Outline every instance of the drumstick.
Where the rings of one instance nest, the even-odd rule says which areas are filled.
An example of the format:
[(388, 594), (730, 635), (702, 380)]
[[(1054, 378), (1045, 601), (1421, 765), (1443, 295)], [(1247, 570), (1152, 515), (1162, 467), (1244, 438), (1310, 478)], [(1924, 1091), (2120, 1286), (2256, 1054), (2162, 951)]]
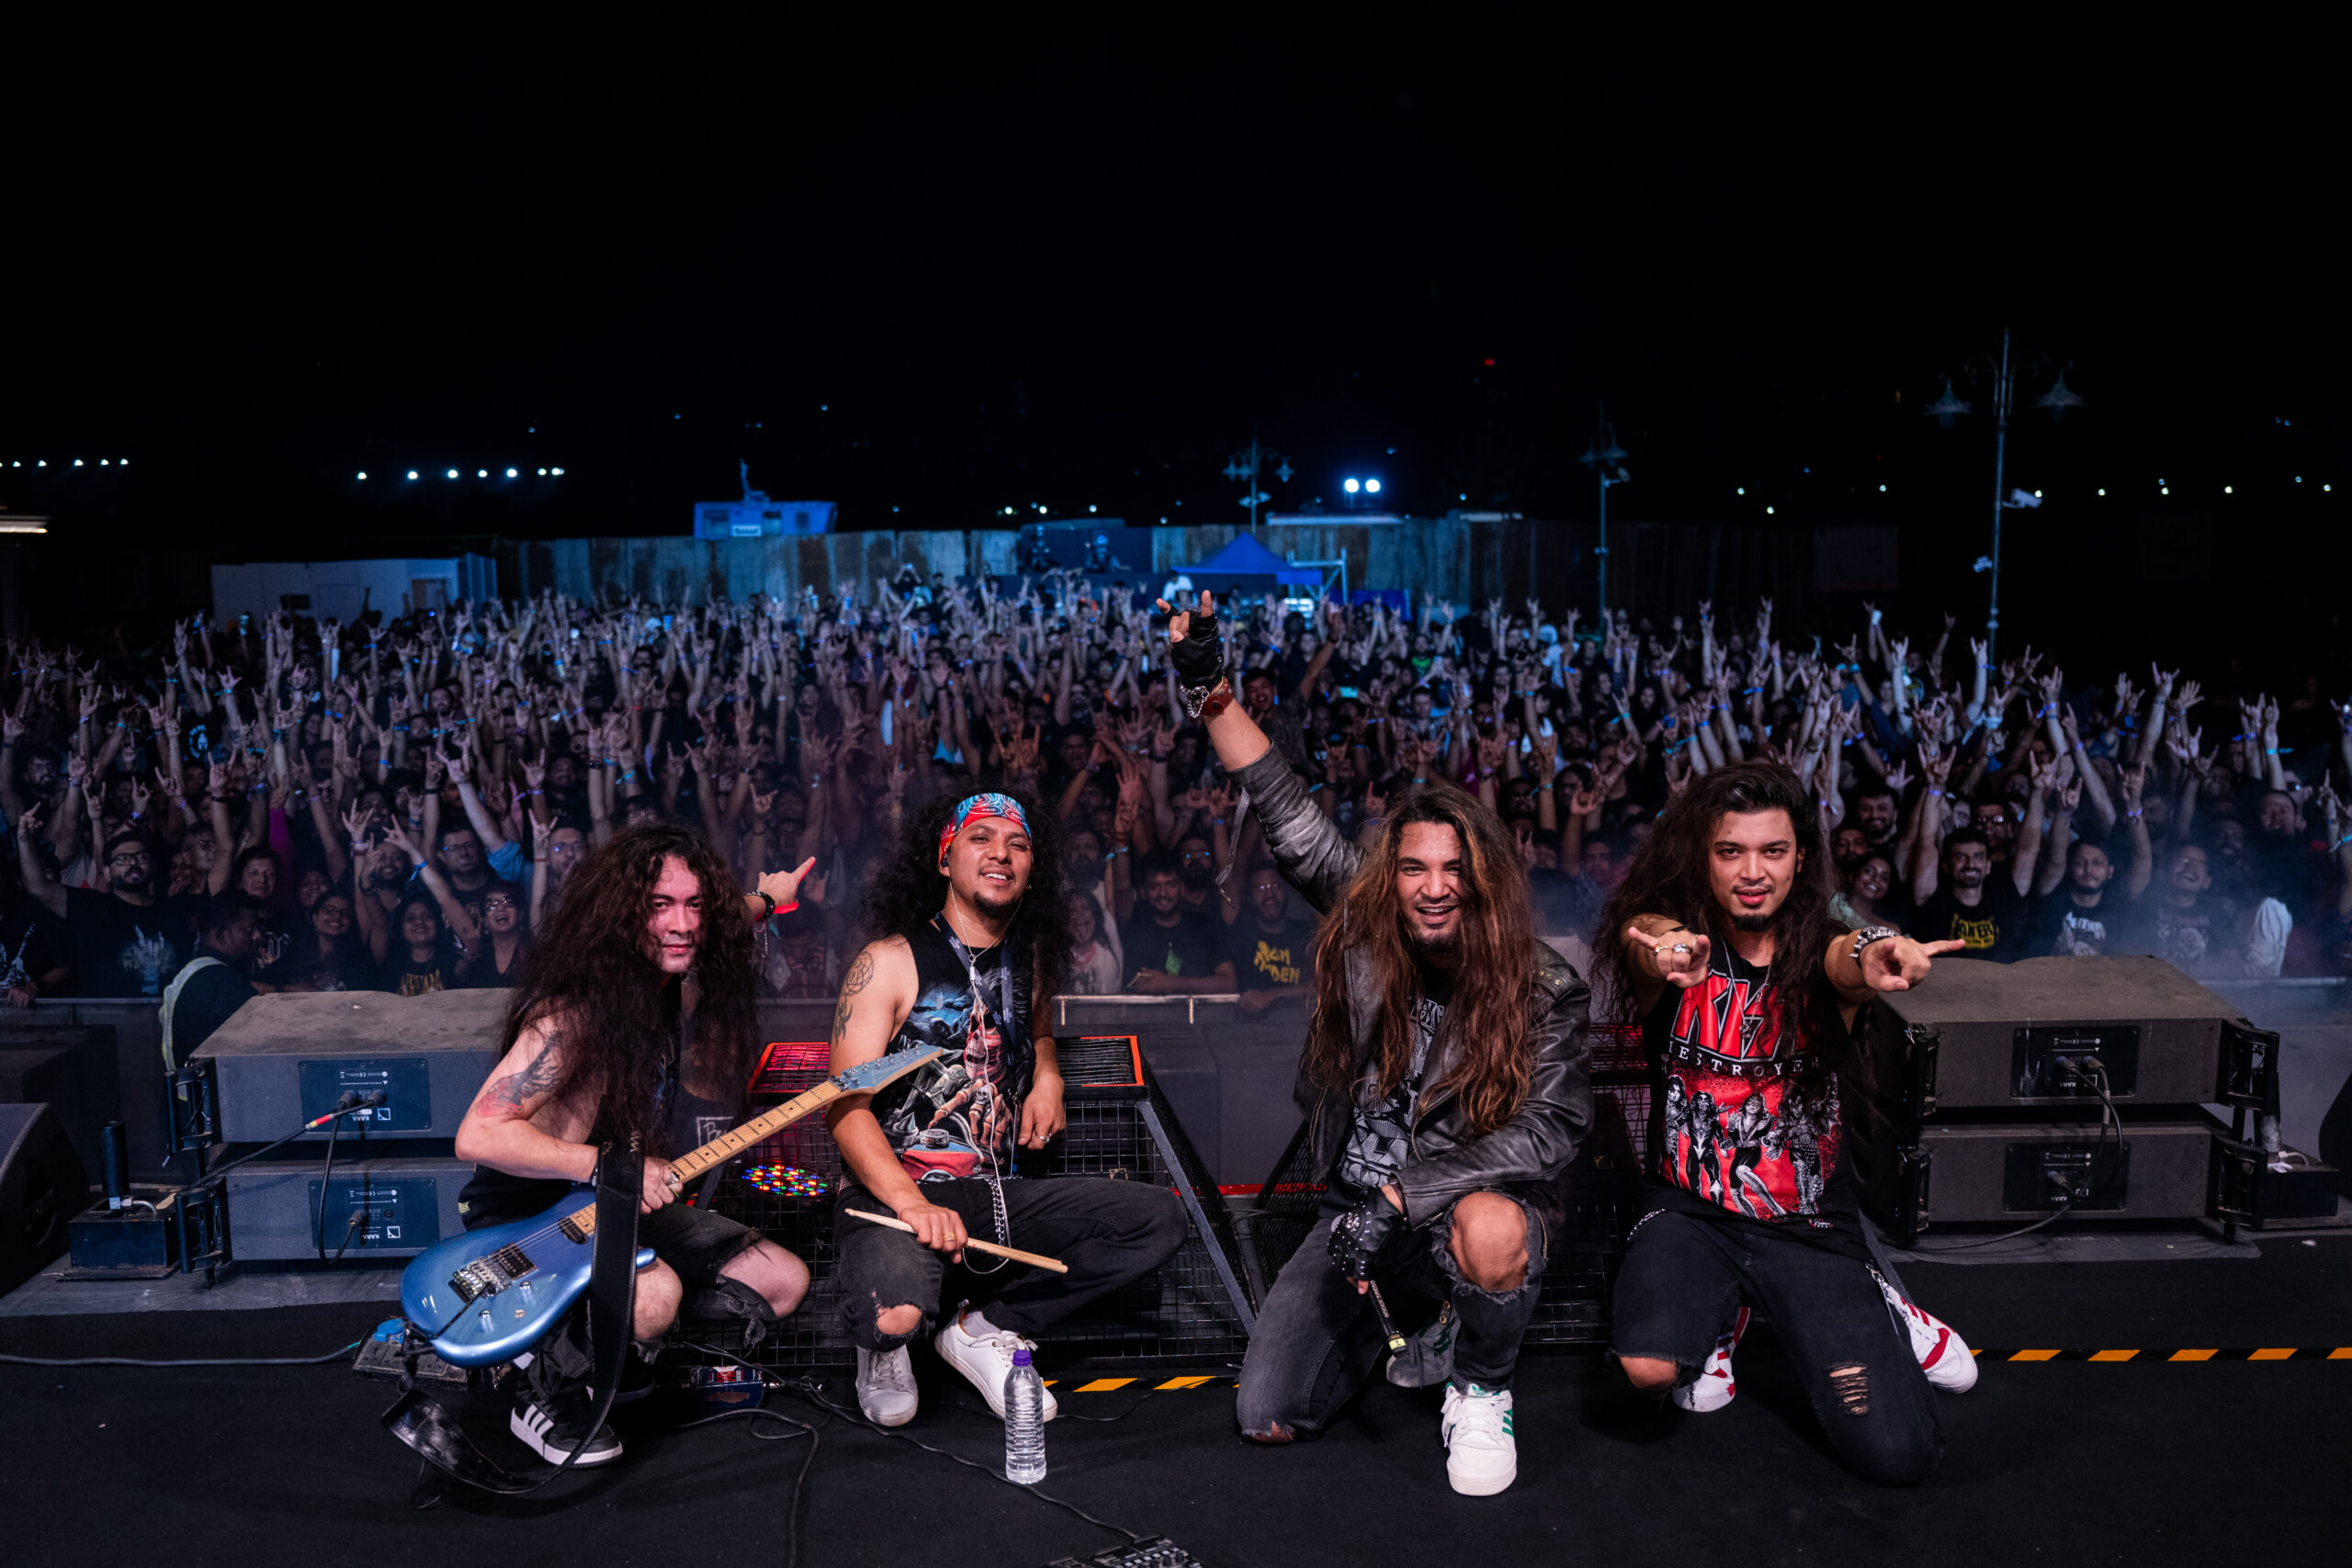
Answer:
[[(1057, 1259), (967, 1236), (965, 1247), (1018, 1261), (1060, 1274), (1069, 1273), (1068, 1266)], [(912, 1234), (915, 1227), (897, 1218), (854, 1209), (844, 1209), (847, 1214), (904, 1232)]]

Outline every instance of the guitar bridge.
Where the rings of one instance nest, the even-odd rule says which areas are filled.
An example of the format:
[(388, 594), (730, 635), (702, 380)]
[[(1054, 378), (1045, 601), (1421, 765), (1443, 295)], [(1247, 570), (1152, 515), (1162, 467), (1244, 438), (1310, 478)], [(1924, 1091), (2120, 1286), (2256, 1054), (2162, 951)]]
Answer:
[(464, 1266), (450, 1277), (450, 1286), (463, 1302), (470, 1303), (481, 1296), (499, 1292), (535, 1269), (535, 1265), (518, 1247), (510, 1246)]

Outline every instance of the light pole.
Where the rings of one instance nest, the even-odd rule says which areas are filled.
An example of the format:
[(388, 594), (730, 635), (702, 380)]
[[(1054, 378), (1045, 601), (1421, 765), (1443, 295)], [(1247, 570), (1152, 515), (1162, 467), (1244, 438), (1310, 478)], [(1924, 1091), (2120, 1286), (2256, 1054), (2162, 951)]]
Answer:
[[(1963, 375), (1989, 376), (1993, 386), (1996, 429), (1996, 454), (1991, 555), (1979, 560), (1978, 569), (1989, 572), (1990, 584), (1986, 634), (1987, 661), (1997, 661), (1998, 607), (2003, 513), (2008, 508), (2039, 505), (2038, 501), (2020, 491), (2014, 497), (2006, 491), (2006, 443), (2018, 360), (2013, 350), (2012, 333), (2005, 327), (1997, 361), (1980, 356), (1963, 368)], [(2033, 358), (2054, 371), (2053, 385), (2034, 401), (2056, 421), (2071, 409), (2082, 406), (2084, 400), (2065, 386), (2064, 371), (2038, 353)], [(1972, 412), (1972, 405), (1958, 398), (1948, 377), (1942, 396), (1922, 412), (1949, 431), (1962, 415)]]
[(1279, 482), (1288, 482), (1295, 473), (1286, 457), (1270, 448), (1264, 448), (1254, 435), (1249, 447), (1230, 458), (1222, 472), (1228, 479), (1247, 481), (1250, 492), (1241, 499), (1250, 514), (1250, 526), (1253, 532), (1258, 525), (1258, 508), (1272, 498), (1260, 489), (1259, 476), (1261, 464), (1269, 461), (1277, 465), (1274, 477)]
[(1622, 465), (1628, 455), (1620, 446), (1612, 427), (1605, 418), (1605, 408), (1601, 412), (1600, 430), (1579, 460), (1594, 471), (1599, 483), (1599, 528), (1595, 552), (1598, 567), (1598, 606), (1600, 621), (1605, 632), (1607, 626), (1607, 574), (1609, 549), (1606, 532), (1607, 491), (1613, 485), (1628, 482), (1630, 475)]

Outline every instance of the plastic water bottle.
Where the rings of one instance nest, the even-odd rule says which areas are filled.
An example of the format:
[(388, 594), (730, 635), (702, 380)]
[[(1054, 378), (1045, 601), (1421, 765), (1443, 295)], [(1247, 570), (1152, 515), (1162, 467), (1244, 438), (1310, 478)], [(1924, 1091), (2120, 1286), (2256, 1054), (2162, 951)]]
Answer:
[(1009, 1482), (1032, 1485), (1043, 1481), (1047, 1473), (1044, 1437), (1043, 1386), (1026, 1348), (1017, 1349), (1003, 1389), (1005, 1448), (1004, 1476)]

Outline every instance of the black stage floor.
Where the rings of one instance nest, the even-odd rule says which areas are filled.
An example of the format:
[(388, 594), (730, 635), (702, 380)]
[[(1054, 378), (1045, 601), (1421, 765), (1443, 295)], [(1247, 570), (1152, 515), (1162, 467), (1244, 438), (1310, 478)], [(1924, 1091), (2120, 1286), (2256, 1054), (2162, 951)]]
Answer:
[[(1742, 1349), (1739, 1401), (1709, 1417), (1682, 1416), (1628, 1393), (1596, 1355), (1532, 1355), (1517, 1383), (1521, 1480), (1498, 1499), (1461, 1499), (1446, 1489), (1432, 1394), (1377, 1387), (1325, 1441), (1272, 1451), (1244, 1447), (1231, 1427), (1231, 1378), (1154, 1395), (1122, 1421), (1049, 1427), (1050, 1494), (1143, 1534), (1167, 1533), (1214, 1565), (1562, 1562), (1642, 1564), (2133, 1562), (2339, 1561), (2351, 1512), (2345, 1482), (2352, 1427), (2352, 1238), (2263, 1241), (2260, 1258), (2137, 1263), (1907, 1268), (1915, 1293), (1983, 1348), (2139, 1354), (2129, 1361), (1983, 1359), (1978, 1388), (1943, 1402), (1949, 1446), (1939, 1473), (1916, 1492), (1883, 1492), (1850, 1479), (1827, 1455), (1768, 1339)], [(786, 1498), (806, 1442), (759, 1442), (742, 1422), (667, 1434), (623, 1413), (628, 1459), (525, 1502), (459, 1501), (412, 1511), (415, 1461), (375, 1424), (391, 1388), (343, 1369), (0, 1368), (0, 1559), (13, 1564), (296, 1565), (504, 1562), (731, 1565), (785, 1562)], [(1025, 1568), (1115, 1545), (1118, 1539), (977, 1472), (836, 1420), (826, 1431), (806, 1488), (804, 1564), (922, 1562)], [(0, 1319), (0, 1351), (28, 1355), (287, 1356), (331, 1349), (373, 1325), (364, 1307), (322, 1305), (258, 1311)], [(924, 1357), (926, 1411), (907, 1431), (986, 1463), (1001, 1458), (1000, 1428)], [(1089, 1370), (1053, 1366), (1071, 1414), (1115, 1415), (1182, 1368), (1156, 1368), (1118, 1392), (1077, 1393)], [(2292, 1359), (2245, 1359), (2257, 1349), (2301, 1351)]]

